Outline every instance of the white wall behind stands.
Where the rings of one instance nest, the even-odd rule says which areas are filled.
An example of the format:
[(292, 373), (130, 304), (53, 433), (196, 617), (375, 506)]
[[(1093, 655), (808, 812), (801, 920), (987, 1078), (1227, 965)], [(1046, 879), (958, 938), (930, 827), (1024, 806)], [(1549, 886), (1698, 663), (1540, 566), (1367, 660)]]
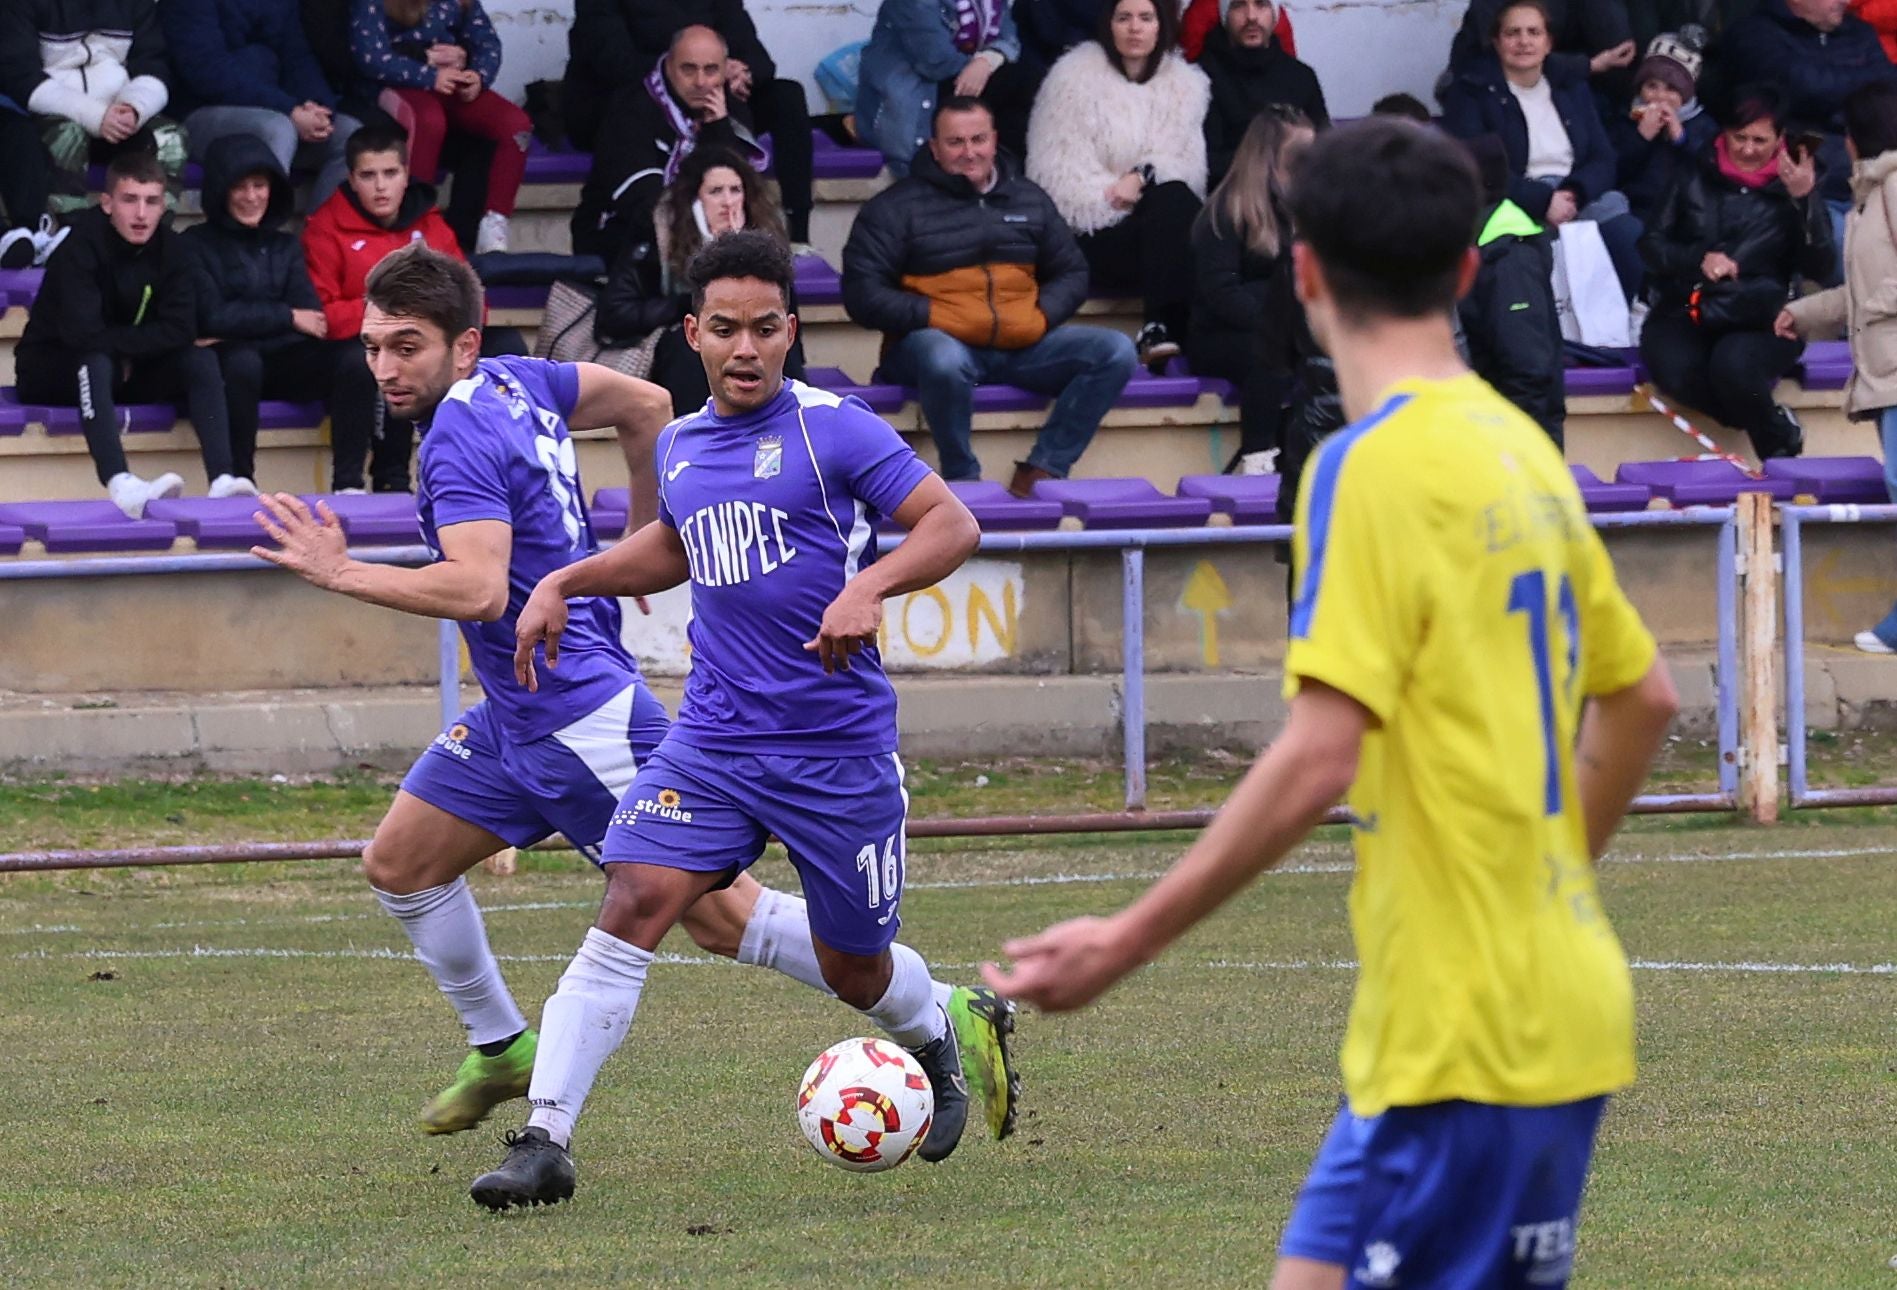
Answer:
[[(1289, 4), (1300, 56), (1317, 70), (1333, 116), (1362, 116), (1385, 92), (1406, 91), (1433, 105), (1432, 86), (1447, 61), (1450, 39), (1466, 7), (1465, 0), (1294, 0)], [(814, 113), (828, 110), (810, 75), (817, 61), (839, 46), (868, 37), (877, 7), (871, 0), (826, 3), (803, 0), (748, 0), (748, 6), (782, 74), (803, 81)], [(566, 62), (572, 0), (484, 0), (505, 45), (506, 55), (497, 89), (518, 101), (528, 81), (560, 78)]]

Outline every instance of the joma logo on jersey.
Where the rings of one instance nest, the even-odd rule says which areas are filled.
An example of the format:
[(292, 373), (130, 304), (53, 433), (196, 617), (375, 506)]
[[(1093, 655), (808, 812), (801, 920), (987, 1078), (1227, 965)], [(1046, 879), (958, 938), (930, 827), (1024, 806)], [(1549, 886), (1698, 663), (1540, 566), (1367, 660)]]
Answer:
[(708, 587), (720, 587), (744, 583), (774, 572), (798, 553), (783, 535), (787, 512), (758, 502), (721, 501), (697, 511), (679, 526), (679, 532), (687, 552), (693, 583)]

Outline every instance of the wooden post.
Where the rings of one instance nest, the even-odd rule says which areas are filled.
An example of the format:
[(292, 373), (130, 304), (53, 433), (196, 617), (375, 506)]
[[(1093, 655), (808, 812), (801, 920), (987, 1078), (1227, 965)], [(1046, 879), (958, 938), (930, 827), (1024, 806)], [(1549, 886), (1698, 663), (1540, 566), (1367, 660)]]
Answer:
[(484, 868), (487, 873), (498, 876), (511, 876), (516, 872), (518, 852), (515, 848), (510, 847), (487, 858), (483, 863)]
[(1742, 689), (1740, 707), (1740, 741), (1743, 758), (1740, 783), (1740, 805), (1757, 824), (1774, 824), (1779, 815), (1778, 730), (1779, 677), (1777, 665), (1778, 573), (1773, 534), (1773, 507), (1770, 497), (1762, 493), (1744, 493), (1738, 499), (1737, 520), (1743, 588), (1741, 604)]

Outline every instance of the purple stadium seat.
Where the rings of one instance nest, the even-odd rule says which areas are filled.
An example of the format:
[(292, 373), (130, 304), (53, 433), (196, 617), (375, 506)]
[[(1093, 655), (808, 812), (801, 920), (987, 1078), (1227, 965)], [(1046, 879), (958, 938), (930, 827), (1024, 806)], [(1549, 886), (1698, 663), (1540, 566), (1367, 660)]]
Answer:
[(23, 434), (29, 419), (26, 409), (18, 402), (16, 391), (10, 387), (0, 388), (0, 436), (13, 436)]
[(1767, 477), (1792, 481), (1796, 494), (1813, 496), (1819, 504), (1885, 504), (1891, 500), (1887, 490), (1882, 463), (1876, 457), (1850, 457), (1775, 459), (1766, 462), (1764, 468)]
[(994, 481), (951, 481), (948, 486), (969, 509), (984, 531), (1050, 530), (1058, 527), (1064, 513), (1063, 506), (1057, 501), (1037, 498), (1021, 499), (1011, 495), (1001, 483)]
[(1206, 524), (1214, 506), (1208, 498), (1169, 496), (1160, 492), (1150, 480), (1135, 478), (1044, 480), (1035, 486), (1034, 497), (1060, 503), (1066, 513), (1080, 519), (1084, 528), (1131, 528), (1192, 527)]
[(1574, 366), (1566, 368), (1564, 374), (1564, 387), (1567, 397), (1630, 395), (1640, 376), (1636, 368), (1630, 365), (1613, 367), (1596, 367)]
[(591, 170), (592, 159), (590, 153), (550, 149), (537, 140), (530, 144), (526, 161), (525, 182), (532, 184), (579, 184), (585, 181)]
[(1571, 464), (1570, 469), (1588, 512), (1610, 512), (1643, 510), (1648, 508), (1652, 495), (1651, 488), (1641, 484), (1603, 481), (1587, 466)]
[(15, 270), (0, 270), (0, 293), (4, 293), (12, 305), (29, 306), (37, 296), (44, 274), (43, 267)]
[(306, 503), (325, 502), (342, 523), (346, 537), (351, 544), (363, 546), (388, 545), (419, 545), (421, 537), (414, 496), (405, 492), (356, 495), (313, 494), (305, 496)]
[(312, 428), (321, 425), (328, 413), (323, 403), (297, 403), (272, 400), (264, 400), (259, 402), (259, 428), (264, 429), (279, 429)]
[(1235, 524), (1246, 525), (1275, 524), (1278, 520), (1276, 508), (1281, 484), (1280, 475), (1198, 475), (1181, 477), (1175, 491), (1178, 496), (1209, 499), (1215, 512), (1229, 515)]
[[(170, 404), (120, 404), (119, 411), (128, 433), (162, 432), (172, 429), (178, 421), (178, 410)], [(83, 432), (77, 407), (37, 405), (24, 405), (28, 419), (43, 425), (49, 435), (76, 435)]]
[(1137, 369), (1116, 401), (1116, 406), (1131, 408), (1147, 408), (1189, 406), (1196, 402), (1201, 392), (1201, 381), (1196, 377), (1168, 375), (1154, 376), (1143, 369)]
[(25, 531), (17, 525), (0, 524), (0, 555), (14, 555), (19, 552), (25, 539)]
[(0, 504), (0, 524), (16, 525), (25, 531), (25, 536), (42, 542), (50, 553), (162, 550), (170, 547), (179, 533), (175, 523), (154, 519), (130, 520), (110, 500), (99, 500), (13, 503)]
[(550, 288), (545, 284), (495, 285), (484, 290), (485, 300), (490, 309), (542, 309), (546, 304)]
[(1848, 341), (1818, 341), (1808, 345), (1802, 359), (1802, 385), (1809, 390), (1841, 390), (1847, 384), (1853, 369)]
[(794, 263), (796, 292), (799, 306), (839, 304), (842, 300), (841, 278), (837, 271), (818, 255), (805, 255), (797, 257)]
[(595, 536), (600, 539), (617, 538), (624, 535), (629, 519), (629, 488), (604, 488), (596, 491), (588, 511), (589, 519)]
[(147, 505), (146, 518), (174, 524), (180, 536), (193, 538), (200, 548), (246, 549), (266, 538), (253, 517), (261, 506), (255, 497), (209, 498), (205, 496), (155, 500)]
[(896, 384), (875, 382), (860, 385), (851, 380), (840, 368), (811, 367), (806, 370), (807, 384), (841, 396), (855, 396), (863, 402), (873, 411), (884, 413), (896, 411), (911, 397), (911, 392)]
[(813, 177), (817, 179), (873, 179), (883, 171), (883, 159), (879, 151), (873, 148), (845, 146), (836, 142), (820, 129), (813, 129)]
[(1677, 508), (1695, 505), (1730, 505), (1741, 492), (1765, 492), (1780, 501), (1790, 501), (1796, 492), (1790, 480), (1769, 478), (1752, 479), (1734, 464), (1718, 459), (1688, 459), (1682, 460), (1621, 464), (1616, 475), (1617, 482), (1644, 485)]

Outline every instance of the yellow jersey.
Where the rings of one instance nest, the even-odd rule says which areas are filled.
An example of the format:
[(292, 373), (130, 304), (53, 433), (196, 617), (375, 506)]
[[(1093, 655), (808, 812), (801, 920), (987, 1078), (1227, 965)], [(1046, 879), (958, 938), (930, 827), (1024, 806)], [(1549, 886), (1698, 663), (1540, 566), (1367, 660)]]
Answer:
[(1347, 804), (1354, 817), (1356, 868), (1348, 905), (1361, 967), (1340, 1062), (1354, 1113), (1455, 1099), (1524, 1107), (1569, 1102), (1624, 1087), (1635, 1076), (1632, 989), (1627, 960), (1599, 902), (1572, 757), (1583, 697), (1626, 689), (1648, 673), (1656, 644), (1621, 590), (1560, 453), (1533, 422), (1474, 376), (1397, 384), (1377, 411), (1329, 438), (1306, 466), (1295, 543), (1297, 579), (1284, 686), (1289, 699), (1307, 679), (1342, 690), (1374, 715)]

